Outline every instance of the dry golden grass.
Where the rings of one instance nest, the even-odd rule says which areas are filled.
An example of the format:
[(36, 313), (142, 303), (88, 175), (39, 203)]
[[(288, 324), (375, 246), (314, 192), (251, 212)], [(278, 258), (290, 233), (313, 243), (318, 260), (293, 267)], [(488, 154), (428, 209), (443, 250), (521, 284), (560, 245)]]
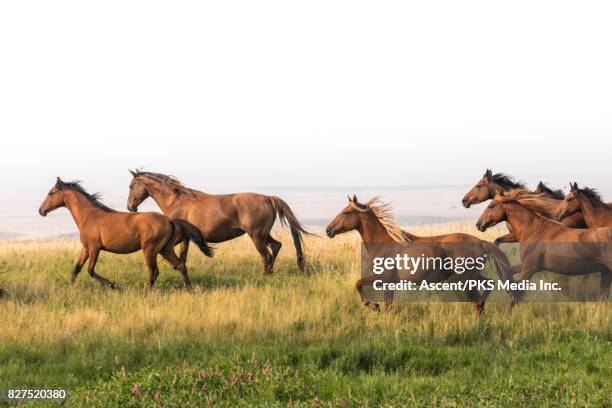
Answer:
[[(119, 338), (135, 339), (146, 332), (159, 342), (166, 337), (191, 337), (212, 342), (221, 338), (234, 341), (290, 335), (296, 324), (303, 326), (299, 336), (305, 341), (315, 342), (344, 337), (358, 329), (365, 332), (383, 329), (392, 332), (408, 331), (414, 336), (435, 337), (474, 329), (478, 324), (468, 303), (398, 303), (394, 312), (388, 315), (372, 314), (360, 305), (354, 285), (359, 276), (359, 236), (354, 233), (341, 235), (332, 240), (324, 237), (308, 239), (306, 244), (311, 273), (306, 277), (297, 272), (294, 265), (294, 250), (288, 232), (276, 231), (285, 246), (279, 255), (275, 276), (262, 278), (259, 258), (249, 239), (245, 237), (220, 245), (213, 261), (193, 251), (190, 256), (191, 275), (197, 288), (194, 295), (181, 291), (179, 274), (164, 265), (158, 287), (149, 293), (142, 291), (146, 273), (140, 253), (127, 256), (104, 254), (97, 271), (119, 283), (123, 290), (115, 292), (103, 289), (83, 271), (74, 287), (68, 284), (72, 260), (78, 252), (79, 243), (70, 241), (3, 242), (0, 246), (0, 257), (3, 261), (2, 279), (9, 287), (9, 297), (3, 301), (3, 327), (0, 333), (0, 341), (75, 341), (82, 337), (107, 335)], [(607, 306), (597, 304), (567, 305), (526, 304), (510, 315), (505, 304), (491, 304), (487, 315), (511, 328), (511, 336), (527, 336), (542, 332), (543, 327), (558, 324), (571, 326), (573, 330), (591, 330), (609, 323)], [(430, 235), (456, 231), (477, 234), (467, 222), (446, 225), (410, 228), (415, 234)], [(533, 317), (549, 313), (570, 313), (562, 322), (541, 320), (535, 326)], [(492, 232), (479, 236), (491, 240), (500, 233)]]

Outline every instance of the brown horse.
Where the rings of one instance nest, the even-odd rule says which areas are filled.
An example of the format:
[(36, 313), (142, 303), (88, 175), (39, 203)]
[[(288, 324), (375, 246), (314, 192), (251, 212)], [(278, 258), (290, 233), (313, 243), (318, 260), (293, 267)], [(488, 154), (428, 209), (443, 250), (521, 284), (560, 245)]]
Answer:
[[(197, 227), (209, 242), (217, 243), (230, 240), (247, 233), (262, 257), (265, 275), (272, 273), (273, 266), (282, 244), (271, 236), (270, 232), (277, 216), (283, 225), (289, 224), (296, 250), (298, 267), (304, 272), (305, 258), (302, 246), (303, 235), (310, 235), (299, 222), (286, 202), (277, 197), (251, 193), (242, 193), (219, 195), (209, 194), (185, 187), (177, 178), (163, 174), (130, 170), (133, 179), (129, 187), (128, 210), (134, 212), (146, 198), (152, 197), (163, 213), (174, 219), (184, 220)], [(183, 243), (180, 258), (185, 263), (189, 243)]]
[(568, 195), (559, 205), (556, 212), (556, 219), (561, 221), (575, 214), (581, 213), (586, 223), (589, 228), (604, 227), (612, 227), (612, 206), (608, 203), (604, 202), (598, 192), (594, 189), (586, 187), (580, 189), (575, 182), (570, 184), (571, 191)]
[(602, 228), (573, 229), (537, 214), (538, 204), (529, 192), (523, 189), (506, 192), (500, 191), (481, 215), (476, 225), (481, 232), (492, 226), (504, 221), (508, 222), (521, 245), (520, 251), (521, 263), (521, 280), (529, 279), (538, 271), (547, 270), (565, 275), (583, 275), (601, 271), (601, 299), (608, 299), (612, 277), (612, 228)]
[(158, 275), (157, 257), (158, 253), (171, 264), (173, 268), (181, 272), (186, 290), (191, 288), (186, 267), (175, 254), (173, 248), (176, 243), (185, 240), (192, 240), (205, 255), (213, 257), (213, 252), (197, 229), (183, 221), (171, 219), (159, 213), (149, 212), (133, 214), (125, 212), (118, 212), (104, 205), (99, 199), (99, 194), (90, 194), (77, 182), (64, 182), (58, 177), (55, 185), (49, 192), (39, 209), (39, 214), (44, 217), (50, 212), (61, 207), (67, 207), (79, 229), (82, 250), (72, 272), (71, 283), (74, 283), (85, 262), (89, 257), (88, 273), (102, 284), (116, 289), (116, 285), (95, 272), (95, 267), (100, 251), (122, 254), (132, 253), (142, 249), (149, 272), (149, 279), (146, 288), (152, 287)]
[[(496, 194), (502, 191), (509, 191), (515, 189), (525, 189), (525, 184), (514, 179), (506, 174), (500, 173), (493, 174), (491, 170), (487, 169), (484, 175), (476, 184), (473, 188), (469, 190), (463, 198), (462, 203), (465, 208), (469, 208), (471, 205), (481, 203), (494, 198)], [(537, 193), (542, 193), (542, 198), (552, 198), (561, 201), (563, 198), (563, 193), (559, 190), (552, 190), (541, 181), (535, 191)], [(570, 228), (586, 228), (582, 215), (578, 213), (563, 220), (563, 224)], [(512, 232), (510, 225), (506, 223), (509, 233), (496, 239), (494, 244), (498, 245), (502, 243), (512, 243), (517, 241)]]
[[(467, 234), (457, 233), (435, 236), (419, 237), (401, 229), (392, 217), (389, 205), (380, 203), (376, 197), (364, 204), (359, 203), (354, 195), (346, 207), (330, 222), (326, 229), (327, 236), (331, 238), (339, 234), (355, 230), (360, 234), (371, 262), (375, 257), (393, 257), (399, 253), (415, 257), (423, 255), (445, 258), (476, 257), (486, 254), (495, 264), (498, 275), (503, 279), (512, 280), (511, 268), (506, 256), (494, 245)], [(376, 311), (380, 310), (379, 306), (368, 299), (364, 291), (364, 286), (373, 285), (374, 281), (382, 279), (386, 282), (396, 282), (400, 280), (408, 280), (418, 283), (424, 280), (428, 282), (440, 282), (454, 276), (461, 280), (473, 279), (481, 281), (487, 279), (481, 275), (482, 269), (476, 269), (462, 274), (445, 268), (430, 270), (420, 268), (415, 273), (395, 270), (383, 275), (373, 275), (357, 280), (356, 287), (364, 305)], [(467, 290), (467, 295), (472, 302), (478, 315), (482, 314), (489, 291), (485, 291), (482, 295), (476, 290)], [(390, 309), (393, 299), (393, 291), (385, 291), (385, 310)], [(518, 297), (519, 293), (512, 293), (513, 297)]]

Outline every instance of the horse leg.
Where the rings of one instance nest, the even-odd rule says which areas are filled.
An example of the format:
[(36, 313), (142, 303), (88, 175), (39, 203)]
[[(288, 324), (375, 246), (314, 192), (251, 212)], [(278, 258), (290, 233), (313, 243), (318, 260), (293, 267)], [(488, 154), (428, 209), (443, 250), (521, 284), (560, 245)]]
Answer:
[[(486, 289), (485, 289), (482, 294), (479, 295), (480, 297), (475, 306), (476, 306), (476, 311), (479, 317), (480, 316), (481, 316), (484, 311), (484, 307), (487, 299), (491, 291), (492, 290)], [(476, 279), (480, 282), (486, 282), (488, 279), (479, 273)]]
[[(186, 262), (189, 246), (189, 240), (186, 240), (181, 242), (180, 255), (179, 254), (180, 262), (185, 266), (186, 266)], [(175, 253), (172, 250), (173, 254)]]
[(253, 242), (257, 250), (261, 256), (264, 268), (264, 275), (268, 275), (272, 272), (270, 267), (271, 257), (272, 257), (268, 250), (266, 242), (267, 240), (264, 236), (254, 233), (248, 233)]
[(363, 285), (372, 285), (375, 280), (381, 279), (379, 275), (373, 275), (358, 280), (356, 283), (356, 289), (358, 290), (362, 304), (367, 307), (371, 308), (374, 311), (379, 312), (380, 310), (378, 303), (374, 303), (369, 300), (366, 295), (363, 289)]
[(511, 232), (507, 234), (502, 236), (495, 239), (494, 244), (499, 247), (501, 243), (513, 243), (517, 242), (517, 240), (514, 235)]
[(472, 303), (474, 307), (474, 311), (477, 317), (479, 317), (482, 315), (484, 308), (484, 303), (480, 294), (477, 290), (473, 289), (466, 290), (466, 294), (468, 298)]
[[(524, 280), (528, 280), (532, 278), (535, 273), (542, 269), (537, 263), (529, 259), (523, 259), (521, 265), (521, 271), (519, 275), (519, 279), (517, 281), (519, 283)], [(511, 310), (518, 302), (513, 300), (510, 305)]]
[(270, 271), (272, 271), (275, 261), (276, 258), (282, 246), (282, 243), (276, 240), (270, 235), (268, 235), (267, 240), (267, 244), (270, 248), (272, 253), (271, 257), (270, 266)]
[(75, 264), (73, 270), (71, 277), (71, 284), (75, 284), (74, 283), (83, 266), (87, 260), (89, 256), (87, 248), (84, 245), (81, 250), (81, 252), (78, 259)]
[(159, 271), (157, 263), (157, 252), (149, 247), (145, 247), (147, 248), (143, 248), (143, 252), (146, 264), (149, 270), (149, 280), (145, 285), (145, 289), (148, 290), (152, 288), (159, 274)]
[(164, 259), (165, 259), (171, 264), (174, 269), (179, 271), (182, 275), (185, 289), (190, 292), (193, 290), (191, 283), (188, 276), (187, 269), (184, 262), (179, 259), (174, 252), (173, 247), (168, 245), (164, 247), (160, 253)]
[(117, 289), (117, 287), (114, 283), (98, 274), (94, 270), (100, 250), (101, 249), (93, 247), (89, 249), (89, 258), (88, 271), (89, 275), (99, 281), (103, 285), (108, 286), (112, 289)]
[(612, 271), (608, 269), (601, 272), (600, 277), (600, 301), (607, 301), (609, 297), (610, 293), (610, 286), (612, 282)]
[(395, 291), (391, 290), (385, 290), (384, 293), (384, 309), (385, 313), (386, 313), (390, 312), (392, 308), (394, 295)]

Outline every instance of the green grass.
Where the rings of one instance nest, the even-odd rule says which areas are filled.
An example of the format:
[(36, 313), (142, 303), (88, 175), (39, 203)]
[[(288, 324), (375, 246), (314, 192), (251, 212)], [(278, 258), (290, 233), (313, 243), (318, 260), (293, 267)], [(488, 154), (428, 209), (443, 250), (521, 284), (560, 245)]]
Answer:
[[(77, 246), (70, 243), (40, 243), (6, 244), (0, 251), (0, 283), (7, 293), (0, 301), (2, 328), (0, 332), (0, 388), (22, 387), (66, 388), (69, 392), (68, 406), (98, 407), (113, 406), (399, 406), (611, 406), (612, 351), (609, 303), (524, 303), (510, 313), (506, 302), (490, 302), (482, 319), (475, 318), (469, 303), (398, 303), (391, 314), (374, 314), (361, 305), (353, 285), (359, 274), (357, 242), (353, 237), (337, 240), (314, 240), (309, 243), (310, 273), (305, 276), (296, 271), (292, 248), (285, 246), (273, 277), (263, 279), (259, 259), (245, 239), (221, 247), (216, 261), (194, 255), (190, 260), (192, 281), (198, 288), (194, 295), (182, 292), (180, 275), (163, 264), (158, 287), (146, 295), (142, 290), (146, 275), (140, 254), (125, 256), (103, 255), (98, 272), (120, 283), (121, 293), (103, 289), (84, 272), (73, 288), (67, 283)], [(36, 402), (31, 406), (55, 406)]]

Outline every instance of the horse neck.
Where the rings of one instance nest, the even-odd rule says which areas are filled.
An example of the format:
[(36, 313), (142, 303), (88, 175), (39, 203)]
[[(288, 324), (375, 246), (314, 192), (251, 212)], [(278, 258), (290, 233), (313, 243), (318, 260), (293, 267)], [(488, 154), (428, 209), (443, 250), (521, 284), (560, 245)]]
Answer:
[(489, 183), (489, 197), (490, 199), (494, 199), (497, 193), (504, 191), (503, 192), (508, 191), (500, 185), (494, 182), (490, 182), (492, 183)]
[(592, 203), (586, 198), (582, 197), (578, 197), (581, 212), (582, 212), (584, 220), (588, 227), (592, 228), (602, 224), (601, 223), (600, 217), (608, 211), (600, 207), (596, 206)]
[(159, 207), (163, 213), (167, 213), (171, 211), (176, 204), (179, 198), (175, 192), (169, 187), (165, 186), (161, 183), (157, 181), (153, 182), (146, 183), (148, 193)]
[(82, 195), (73, 191), (65, 193), (65, 204), (71, 214), (80, 231), (84, 225), (87, 219), (93, 214), (104, 211), (97, 207)]
[(361, 236), (362, 240), (365, 244), (372, 243), (391, 243), (395, 242), (389, 235), (378, 219), (369, 211), (364, 213), (360, 213), (360, 223), (358, 230)]
[(512, 232), (517, 238), (520, 243), (533, 233), (541, 229), (541, 224), (546, 221), (530, 210), (517, 203), (507, 203), (505, 205), (507, 217), (507, 221), (512, 228)]

